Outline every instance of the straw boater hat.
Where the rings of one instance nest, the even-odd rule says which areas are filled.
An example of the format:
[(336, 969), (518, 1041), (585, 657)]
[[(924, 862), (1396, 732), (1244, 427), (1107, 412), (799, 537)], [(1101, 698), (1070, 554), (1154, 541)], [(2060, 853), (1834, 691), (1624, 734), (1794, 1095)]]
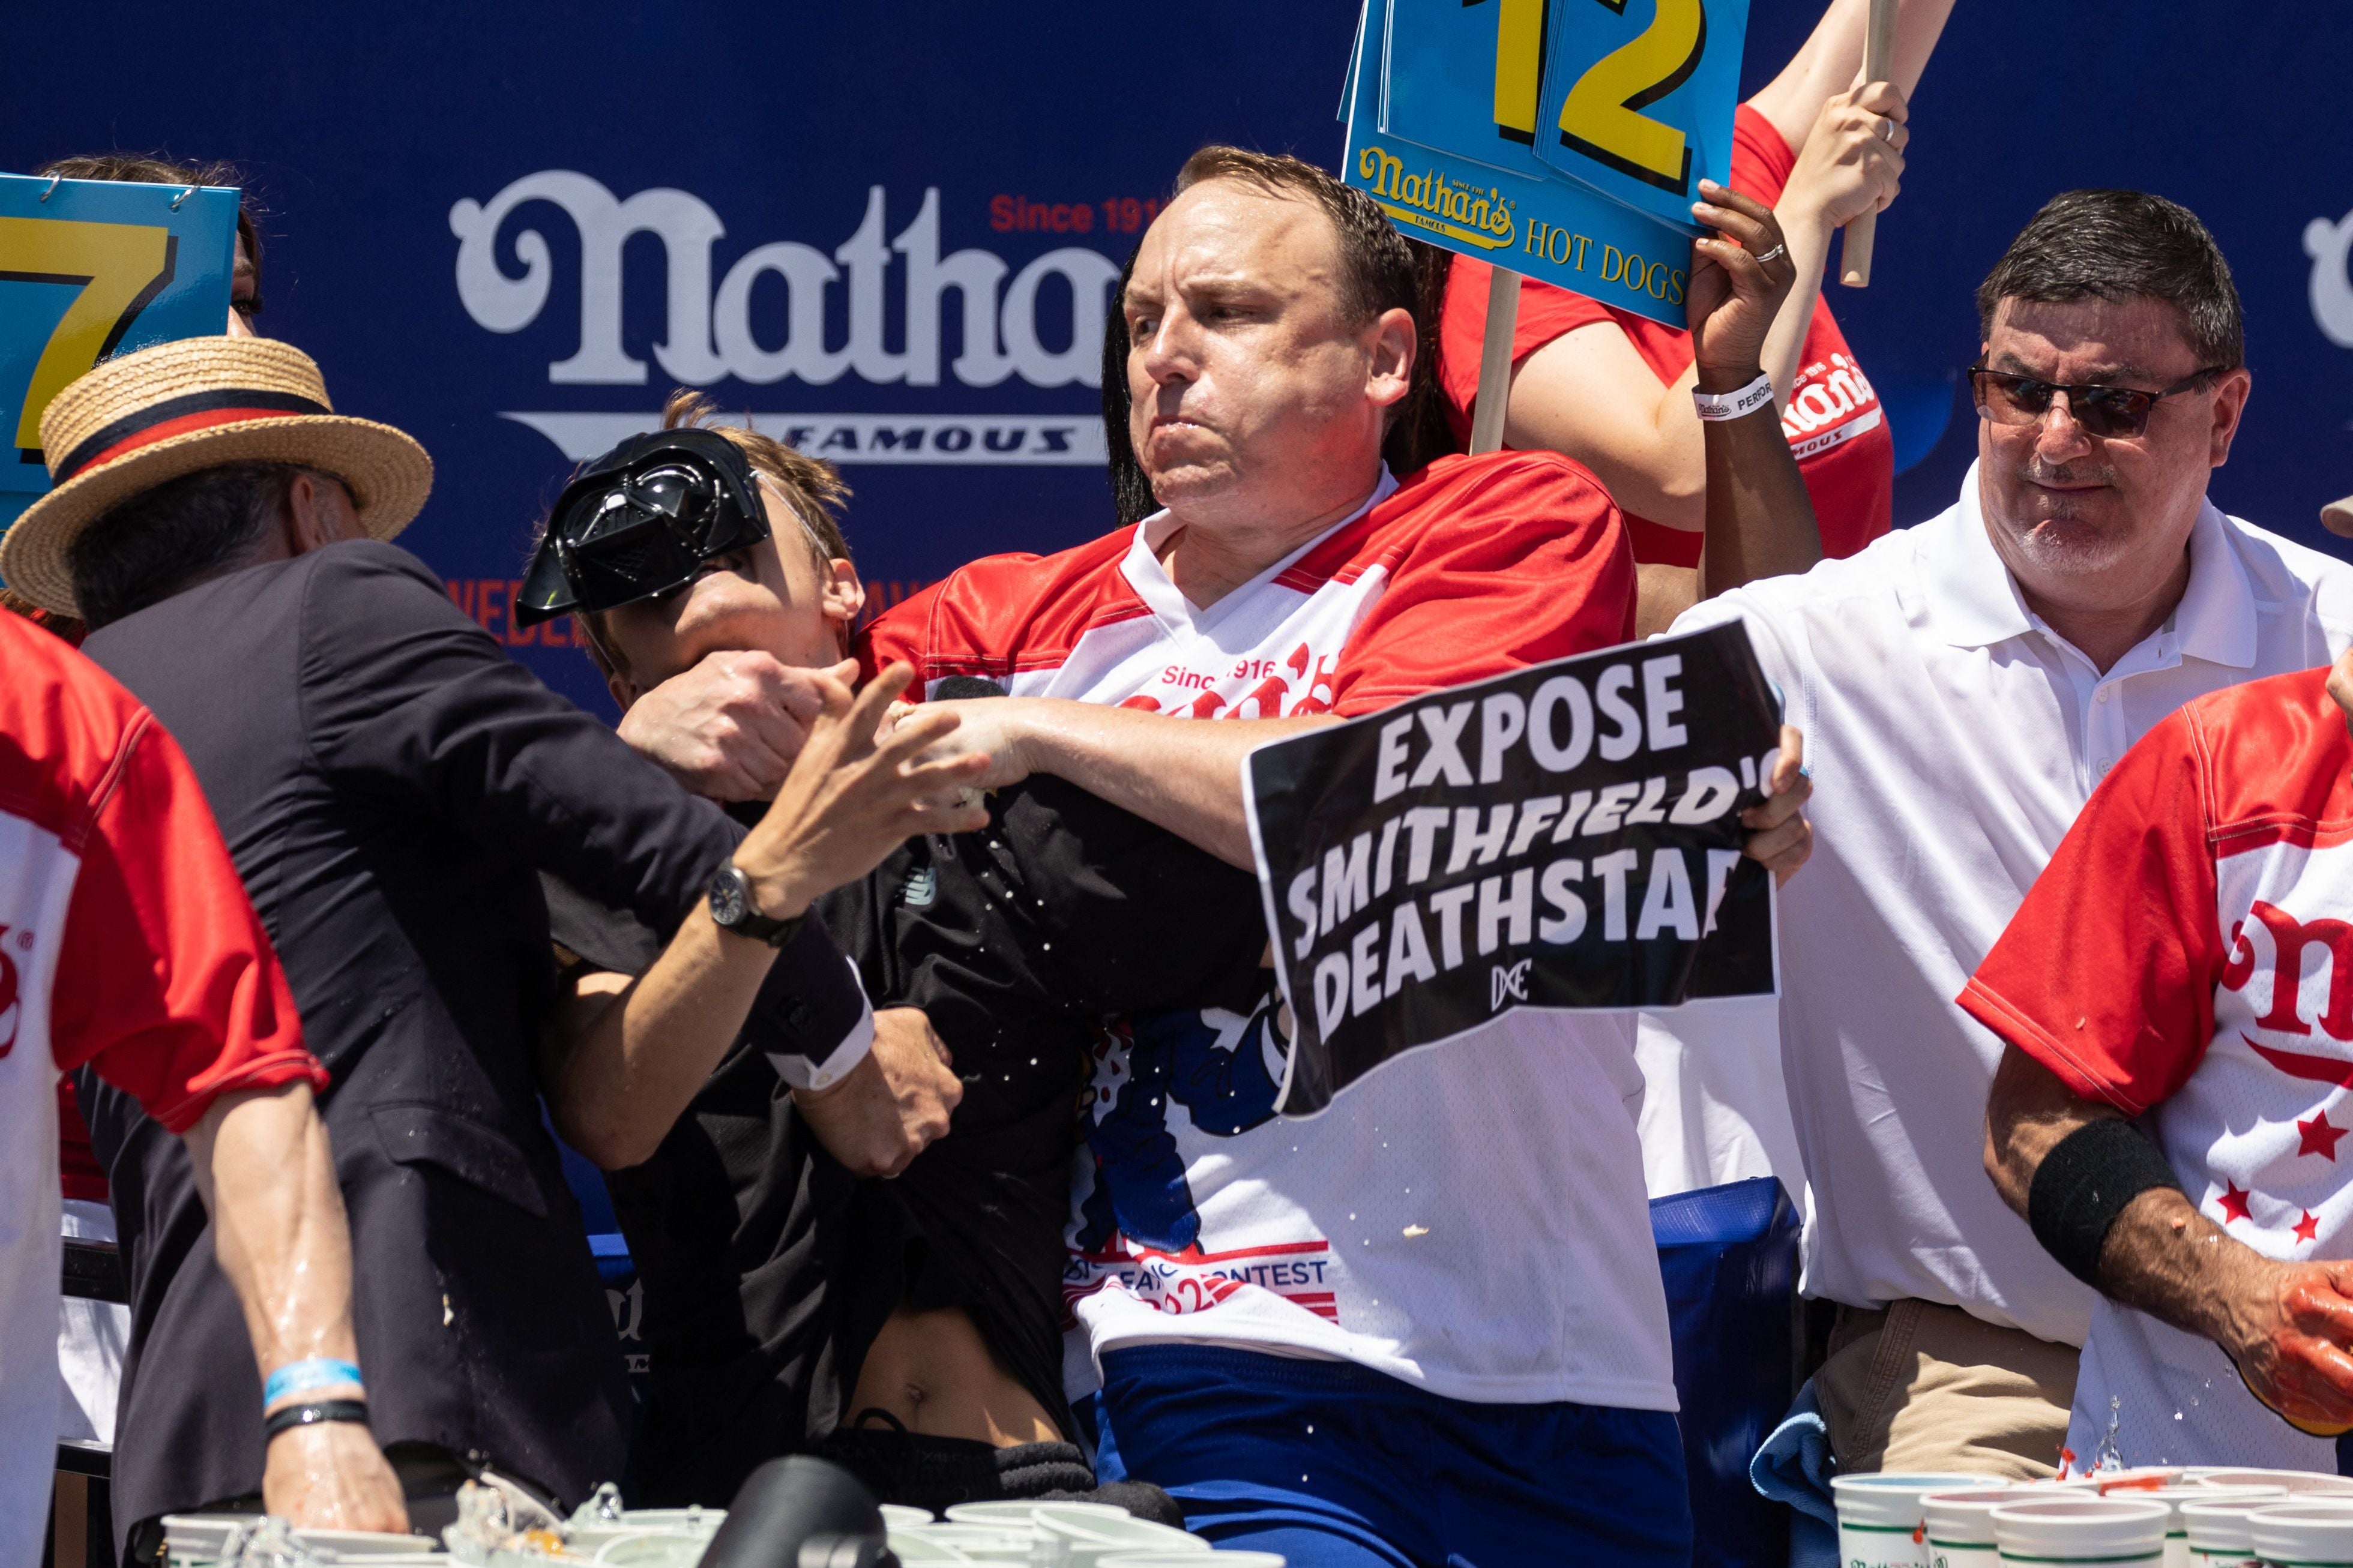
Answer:
[(77, 615), (67, 552), (82, 530), (115, 506), (160, 484), (205, 468), (242, 462), (278, 462), (316, 468), (340, 478), (351, 491), (361, 524), (371, 537), (389, 540), (414, 518), (431, 489), (432, 461), (416, 439), (387, 425), (333, 414), (316, 363), (287, 343), (269, 339), (213, 336), (167, 342), (102, 363), (59, 391), (43, 414), (39, 430), (54, 488), (25, 511), (0, 540), (0, 580), (48, 611)]

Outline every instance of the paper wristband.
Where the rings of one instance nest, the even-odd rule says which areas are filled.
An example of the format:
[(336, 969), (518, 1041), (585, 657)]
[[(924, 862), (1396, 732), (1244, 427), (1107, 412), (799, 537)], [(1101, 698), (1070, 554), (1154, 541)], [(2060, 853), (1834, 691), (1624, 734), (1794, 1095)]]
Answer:
[(1698, 416), (1703, 421), (1723, 421), (1741, 418), (1771, 402), (1774, 389), (1768, 374), (1760, 374), (1754, 381), (1735, 392), (1718, 395), (1694, 390), (1693, 395)]
[(272, 1372), (265, 1381), (264, 1400), (265, 1407), (288, 1395), (321, 1388), (346, 1384), (364, 1387), (359, 1367), (349, 1362), (320, 1357), (290, 1363)]

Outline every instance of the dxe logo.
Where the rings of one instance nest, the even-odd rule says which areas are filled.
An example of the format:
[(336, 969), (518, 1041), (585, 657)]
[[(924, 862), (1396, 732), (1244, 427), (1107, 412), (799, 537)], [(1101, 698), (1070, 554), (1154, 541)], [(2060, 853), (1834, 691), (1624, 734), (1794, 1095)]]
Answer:
[(1526, 984), (1532, 960), (1524, 959), (1509, 966), (1497, 965), (1491, 968), (1491, 1012), (1500, 1010), (1507, 1000), (1524, 1003), (1527, 1000)]
[[(621, 199), (590, 175), (551, 169), (512, 182), (485, 203), (463, 198), (451, 207), (457, 293), (471, 319), (491, 332), (516, 333), (539, 320), (554, 288), (554, 254), (539, 228), (520, 226), (511, 241), (521, 275), (510, 275), (499, 254), (501, 230), (526, 204), (549, 203), (568, 216), (579, 240), (579, 327), (573, 353), (547, 365), (552, 384), (647, 385), (649, 367), (623, 345), (624, 258), (632, 237), (649, 234), (661, 241), (666, 274), (666, 334), (650, 351), (665, 379), (695, 386), (733, 379), (761, 386), (794, 379), (818, 387), (849, 376), (873, 385), (939, 386), (944, 367), (962, 386), (985, 390), (1016, 378), (1035, 387), (1100, 386), (1101, 345), (1116, 263), (1091, 247), (1050, 249), (1018, 271), (986, 249), (941, 250), (940, 190), (928, 187), (914, 217), (888, 239), (884, 187), (871, 186), (861, 223), (829, 253), (791, 239), (758, 245), (735, 258), (712, 288), (714, 246), (727, 231), (713, 207), (687, 191), (655, 187)], [(754, 415), (754, 426), (840, 462), (1102, 464), (1106, 458), (1099, 416), (801, 414)], [(644, 414), (510, 413), (578, 459), (644, 426)], [(960, 298), (961, 342), (944, 367), (943, 304), (952, 291)], [(886, 298), (895, 271), (904, 321), (897, 349), (885, 342)], [(829, 303), (847, 326), (841, 342), (828, 342)]]

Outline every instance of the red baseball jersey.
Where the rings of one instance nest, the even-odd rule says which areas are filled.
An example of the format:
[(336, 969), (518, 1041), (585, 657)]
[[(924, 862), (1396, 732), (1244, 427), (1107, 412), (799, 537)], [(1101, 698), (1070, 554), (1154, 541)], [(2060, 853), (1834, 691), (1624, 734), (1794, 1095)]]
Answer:
[(1398, 484), (1385, 478), (1373, 503), (1203, 611), (1186, 604), (1155, 556), (1166, 514), (1050, 557), (1018, 554), (983, 558), (893, 608), (870, 626), (862, 648), (868, 671), (901, 658), (913, 664), (925, 694), (949, 675), (985, 676), (1014, 694), (1071, 697), (1193, 717), (1227, 718), (1369, 711), (1413, 695), (1631, 638), (1634, 574), (1618, 510), (1590, 473), (1556, 453), (1499, 453), (1482, 458), (1446, 456)]
[[(2196, 699), (2150, 731), (2104, 780), (1958, 1001), (1989, 1029), (2054, 1072), (2075, 1092), (2143, 1120), (2201, 1212), (2259, 1253), (2282, 1260), (2345, 1258), (2353, 1240), (2353, 1192), (2340, 1140), (2353, 1126), (2353, 742), (2316, 669), (2253, 681)], [(2115, 1406), (2126, 1462), (2221, 1463), (2335, 1468), (2333, 1446), (2294, 1430), (2253, 1400), (2219, 1348), (2105, 1300), (2096, 1308), (2076, 1398), (2077, 1434), (2096, 1445)]]
[[(1185, 1342), (1350, 1360), (1456, 1399), (1673, 1409), (1671, 1352), (1628, 1095), (1640, 1092), (1630, 1017), (1516, 1011), (1354, 1083), (1321, 1118), (1284, 1121), (1272, 1111), (1281, 1063), (1264, 1022), (1214, 1010), (1147, 1018), (1098, 1044), (1064, 1279), (1074, 1388), (1088, 1385), (1095, 1356), (1126, 1343)], [(1398, 484), (1385, 474), (1366, 507), (1205, 608), (1187, 602), (1160, 559), (1177, 526), (1166, 513), (1055, 557), (1004, 556), (976, 563), (877, 621), (865, 646), (869, 667), (906, 658), (929, 690), (949, 675), (984, 676), (1011, 690), (1207, 719), (1366, 713), (1412, 695), (1624, 641), (1632, 635), (1634, 571), (1618, 510), (1588, 472), (1551, 452), (1444, 458)], [(1113, 1189), (1128, 1193), (1133, 1235), (1114, 1224)]]
[[(1878, 398), (1839, 328), (1826, 297), (1815, 308), (1782, 423), (1815, 508), (1825, 554), (1843, 559), (1890, 530), (1892, 517), (1893, 446)], [(1678, 380), (1694, 362), (1690, 333), (1541, 282), (1523, 282), (1514, 343), (1514, 363), (1568, 331), (1602, 322), (1617, 323), (1663, 384)], [(1475, 401), (1490, 273), (1487, 264), (1458, 256), (1452, 263), (1441, 326), (1440, 375), (1457, 436), (1467, 443), (1471, 407)], [(1745, 103), (1736, 110), (1730, 183), (1734, 188), (1769, 205), (1779, 200), (1795, 163), (1795, 155), (1768, 120)], [(1630, 516), (1628, 521), (1637, 561), (1692, 567), (1698, 563), (1703, 535)]]
[(144, 708), (96, 666), (54, 636), (3, 613), (0, 619), (0, 1561), (30, 1561), (46, 1518), (58, 1401), (58, 1333), (60, 1272), (58, 1074), (89, 1061), (174, 1131), (186, 1131), (222, 1092), (304, 1079), (323, 1088), (327, 1076), (305, 1047), (289, 988), (185, 759)]

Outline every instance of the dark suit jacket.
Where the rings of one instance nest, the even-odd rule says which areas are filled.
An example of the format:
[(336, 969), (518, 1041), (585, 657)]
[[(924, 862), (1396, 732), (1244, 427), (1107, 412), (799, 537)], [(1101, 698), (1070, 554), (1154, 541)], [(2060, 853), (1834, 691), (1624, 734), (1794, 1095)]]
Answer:
[[(375, 1436), (479, 1454), (574, 1502), (622, 1472), (630, 1410), (609, 1310), (539, 1105), (533, 1052), (554, 986), (542, 868), (665, 932), (673, 929), (742, 832), (508, 658), (414, 557), (386, 543), (347, 542), (203, 584), (95, 633), (85, 649), (151, 708), (185, 748), (287, 972), (310, 1044), (334, 1079), (322, 1104), (353, 1233), (356, 1328)], [(108, 1165), (132, 1292), (132, 1334), (120, 1402), (112, 1494), (118, 1531), (159, 1513), (259, 1491), (263, 1467), (259, 1378), (238, 1307), (218, 1269), (184, 1147), (117, 1092), (89, 1078), (79, 1083), (100, 1160)], [(773, 1049), (825, 1058), (856, 1025), (865, 1005), (847, 962), (814, 921), (772, 970), (752, 1027)]]

